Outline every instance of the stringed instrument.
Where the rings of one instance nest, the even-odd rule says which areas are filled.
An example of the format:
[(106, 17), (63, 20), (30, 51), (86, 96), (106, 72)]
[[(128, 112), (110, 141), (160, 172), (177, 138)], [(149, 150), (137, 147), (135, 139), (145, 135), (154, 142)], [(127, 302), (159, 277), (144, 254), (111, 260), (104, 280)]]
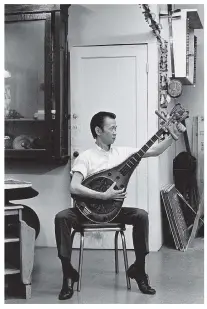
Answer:
[[(182, 121), (187, 118), (189, 113), (178, 103), (172, 110), (170, 114), (168, 119), (163, 117), (164, 116), (157, 111), (155, 113), (163, 120), (161, 123), (161, 127), (155, 135), (137, 152), (129, 156), (128, 158), (118, 165), (106, 170), (102, 170), (87, 177), (83, 180), (82, 185), (99, 192), (105, 192), (115, 181), (116, 183), (115, 190), (120, 190), (124, 188), (126, 192), (126, 190), (129, 180), (132, 174), (144, 155), (153, 144), (161, 137), (163, 133), (169, 132), (173, 137), (176, 141), (179, 138), (173, 133), (169, 127), (173, 123), (178, 123)], [(75, 195), (71, 195), (74, 200), (74, 204), (85, 217), (89, 220), (96, 223), (104, 223), (112, 221), (116, 217), (120, 211), (124, 201), (124, 199), (120, 201), (112, 200), (103, 200), (91, 198), (86, 198), (81, 196)]]

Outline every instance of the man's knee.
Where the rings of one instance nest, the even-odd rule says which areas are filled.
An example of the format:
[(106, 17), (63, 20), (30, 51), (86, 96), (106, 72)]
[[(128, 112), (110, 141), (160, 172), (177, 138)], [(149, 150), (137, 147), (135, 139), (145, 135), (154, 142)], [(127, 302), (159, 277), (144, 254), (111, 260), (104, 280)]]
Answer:
[(75, 208), (70, 208), (66, 209), (57, 213), (54, 220), (55, 224), (56, 225), (60, 225), (67, 224), (69, 226), (76, 226), (78, 221), (77, 215), (74, 209)]
[(148, 220), (148, 212), (142, 209), (137, 209), (136, 216), (138, 220), (141, 220), (145, 222), (148, 222), (149, 218)]
[(67, 219), (68, 221), (70, 218), (70, 212), (68, 208), (67, 210), (63, 210), (57, 213), (55, 217), (55, 223), (63, 221)]
[(55, 222), (63, 220), (65, 217), (64, 213), (61, 211), (55, 215)]

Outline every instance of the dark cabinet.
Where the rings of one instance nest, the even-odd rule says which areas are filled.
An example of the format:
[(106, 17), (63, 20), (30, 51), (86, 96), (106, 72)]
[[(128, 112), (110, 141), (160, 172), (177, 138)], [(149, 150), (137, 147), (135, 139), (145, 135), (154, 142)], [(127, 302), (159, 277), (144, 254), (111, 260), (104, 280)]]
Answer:
[(34, 159), (67, 161), (68, 157), (68, 119), (69, 83), (69, 64), (68, 45), (67, 41), (68, 35), (68, 13), (69, 5), (14, 5), (5, 5), (5, 69), (4, 73), (5, 81), (5, 102), (4, 106), (5, 122), (5, 159)]

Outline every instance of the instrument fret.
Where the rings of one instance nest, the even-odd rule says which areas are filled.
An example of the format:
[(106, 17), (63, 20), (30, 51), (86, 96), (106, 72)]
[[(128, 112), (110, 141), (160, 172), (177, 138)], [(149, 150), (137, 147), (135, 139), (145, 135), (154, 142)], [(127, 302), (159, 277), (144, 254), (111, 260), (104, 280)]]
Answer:
[(133, 160), (135, 161), (135, 164), (138, 163), (134, 156), (130, 159)]

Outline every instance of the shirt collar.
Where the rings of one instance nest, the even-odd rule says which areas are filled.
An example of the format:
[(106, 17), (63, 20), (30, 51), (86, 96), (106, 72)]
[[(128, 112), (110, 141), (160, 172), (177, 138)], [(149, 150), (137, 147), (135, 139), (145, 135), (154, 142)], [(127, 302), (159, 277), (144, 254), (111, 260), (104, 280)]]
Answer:
[(109, 151), (107, 151), (103, 149), (95, 143), (95, 147), (100, 151), (107, 153), (108, 153), (112, 152), (113, 148), (111, 144)]

